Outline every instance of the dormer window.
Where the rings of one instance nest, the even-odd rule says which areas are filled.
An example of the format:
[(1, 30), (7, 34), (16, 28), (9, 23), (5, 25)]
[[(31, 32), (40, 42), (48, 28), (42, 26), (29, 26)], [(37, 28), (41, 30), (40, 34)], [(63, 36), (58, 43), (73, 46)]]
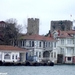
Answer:
[(57, 38), (58, 34), (55, 33), (54, 36), (54, 38)]
[(59, 33), (59, 32), (55, 30), (53, 33), (52, 33), (54, 38), (57, 38)]

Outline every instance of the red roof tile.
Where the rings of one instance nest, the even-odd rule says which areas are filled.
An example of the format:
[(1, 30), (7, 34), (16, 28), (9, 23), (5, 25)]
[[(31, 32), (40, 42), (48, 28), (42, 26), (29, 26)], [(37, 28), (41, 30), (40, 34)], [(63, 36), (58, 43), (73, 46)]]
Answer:
[(75, 31), (73, 30), (69, 30), (71, 31), (60, 31), (60, 35), (57, 37), (72, 37), (71, 34), (75, 34)]
[(0, 45), (0, 50), (9, 51), (28, 51), (25, 49), (14, 46), (4, 45)]
[(23, 36), (22, 37), (21, 39), (25, 39), (32, 40), (42, 40), (49, 41), (53, 41), (55, 40), (51, 37), (47, 37), (40, 35), (35, 34), (31, 35), (27, 35)]

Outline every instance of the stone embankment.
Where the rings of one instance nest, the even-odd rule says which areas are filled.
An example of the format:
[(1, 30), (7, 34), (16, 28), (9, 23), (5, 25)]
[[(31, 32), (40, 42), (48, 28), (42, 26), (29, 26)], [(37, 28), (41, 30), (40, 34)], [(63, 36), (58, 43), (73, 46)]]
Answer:
[(19, 63), (21, 62), (16, 63), (12, 62), (13, 63), (8, 62), (4, 62), (0, 61), (0, 66), (54, 66), (54, 63), (53, 62), (47, 63), (41, 62), (43, 63), (34, 62), (30, 62), (28, 61), (24, 63)]

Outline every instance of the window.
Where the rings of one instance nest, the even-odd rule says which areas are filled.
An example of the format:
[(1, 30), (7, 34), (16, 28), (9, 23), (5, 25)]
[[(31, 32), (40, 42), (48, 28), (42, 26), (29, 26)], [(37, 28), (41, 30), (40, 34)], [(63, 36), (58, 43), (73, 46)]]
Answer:
[(31, 47), (31, 41), (29, 41), (29, 47)]
[(21, 47), (22, 45), (22, 41), (20, 41)]
[(48, 47), (52, 47), (52, 42), (49, 42), (48, 45)]
[(50, 57), (50, 53), (48, 51), (44, 51), (43, 53), (43, 57)]
[(45, 42), (43, 42), (43, 48), (45, 48)]
[(53, 57), (53, 51), (51, 54), (51, 57)]
[(22, 41), (23, 43), (23, 47), (24, 45), (24, 40)]
[(16, 58), (17, 60), (17, 56), (16, 54)]
[(5, 54), (4, 57), (4, 59), (10, 59), (10, 54)]
[(52, 42), (50, 42), (50, 47), (52, 47)]
[(50, 46), (50, 41), (49, 43), (49, 48)]
[(54, 42), (54, 47), (56, 47), (56, 42)]
[(46, 48), (47, 46), (47, 41), (46, 43)]
[(32, 54), (31, 50), (29, 53), (28, 51), (28, 56), (31, 56)]
[(54, 35), (54, 39), (55, 38), (59, 35), (55, 33)]
[(38, 52), (36, 52), (36, 56), (38, 56)]
[(61, 45), (65, 44), (64, 43), (64, 39), (61, 39)]
[(14, 55), (12, 55), (12, 59), (14, 59)]
[(64, 54), (64, 48), (61, 48), (61, 54)]
[(41, 57), (41, 52), (39, 52), (39, 57)]
[(39, 47), (41, 47), (41, 42), (39, 42)]
[(71, 57), (66, 58), (69, 60), (67, 61), (71, 61)]
[(32, 47), (34, 47), (34, 41), (32, 41)]
[(54, 58), (56, 58), (56, 52), (54, 52)]
[(30, 46), (30, 42), (28, 41), (26, 41), (26, 46), (29, 47)]
[(73, 40), (71, 39), (67, 39), (67, 44), (73, 44)]
[(73, 48), (67, 48), (67, 53), (68, 55), (72, 55), (73, 53)]

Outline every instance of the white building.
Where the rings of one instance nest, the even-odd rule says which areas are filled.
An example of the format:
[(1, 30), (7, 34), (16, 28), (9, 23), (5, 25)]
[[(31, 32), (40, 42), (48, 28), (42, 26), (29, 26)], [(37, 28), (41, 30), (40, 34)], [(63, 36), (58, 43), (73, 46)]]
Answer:
[(24, 49), (17, 47), (5, 45), (0, 45), (0, 61), (5, 62), (16, 62), (14, 63), (22, 62), (22, 63), (26, 61), (26, 54), (27, 50), (25, 49)]
[(70, 30), (72, 31), (61, 31), (57, 30), (59, 31), (55, 30), (52, 34), (53, 34), (53, 36), (57, 41), (56, 46), (57, 44), (57, 59), (58, 57), (57, 62), (60, 63), (75, 63), (75, 31)]
[[(19, 47), (21, 47), (21, 48), (25, 48), (29, 50), (28, 55), (27, 55), (29, 58), (33, 57), (34, 58), (34, 61), (41, 62), (41, 61), (55, 61), (58, 58), (56, 57), (56, 51), (55, 51), (54, 42), (56, 41), (54, 39), (50, 37), (46, 37), (41, 35), (33, 34), (33, 35), (24, 35), (19, 39), (18, 44)], [(54, 54), (52, 55), (52, 53)], [(55, 56), (53, 56), (55, 54)], [(54, 59), (52, 59), (53, 57)], [(53, 50), (54, 49), (54, 51)], [(53, 51), (53, 52), (52, 51)], [(54, 53), (53, 52), (54, 52)], [(51, 57), (52, 56), (52, 57)]]

